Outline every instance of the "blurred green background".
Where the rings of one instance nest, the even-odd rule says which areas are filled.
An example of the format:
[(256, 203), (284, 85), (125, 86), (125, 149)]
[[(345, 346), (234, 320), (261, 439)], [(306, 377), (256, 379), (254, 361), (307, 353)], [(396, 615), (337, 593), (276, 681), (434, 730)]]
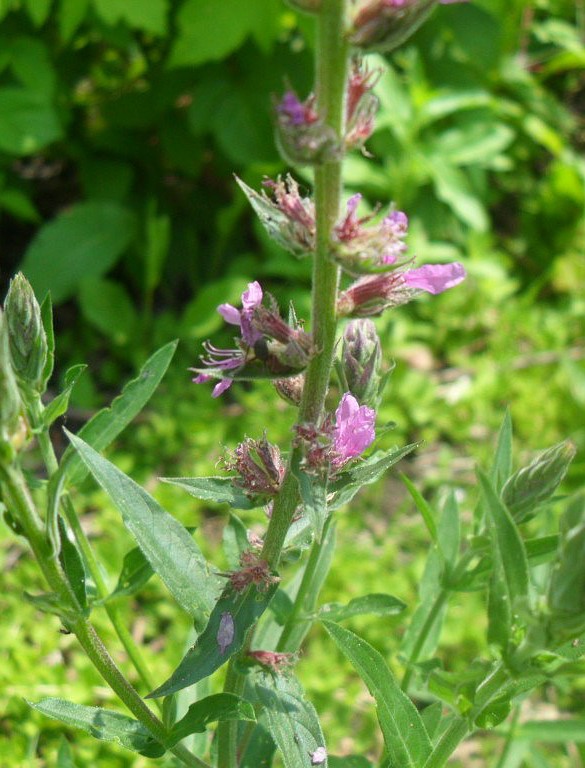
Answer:
[[(40, 299), (50, 289), (54, 301), (58, 357), (52, 389), (57, 392), (69, 366), (86, 361), (90, 366), (75, 389), (67, 425), (74, 429), (115, 394), (153, 350), (174, 337), (180, 340), (178, 356), (150, 407), (109, 454), (112, 460), (155, 492), (184, 523), (202, 528), (211, 553), (217, 549), (226, 515), (156, 485), (155, 476), (211, 473), (226, 447), (269, 426), (269, 439), (286, 444), (294, 414), (272, 395), (270, 384), (237, 385), (216, 402), (207, 386), (192, 386), (187, 368), (196, 363), (201, 342), (212, 335), (218, 346), (230, 345), (230, 332), (214, 309), (223, 301), (236, 303), (249, 280), (259, 279), (284, 307), (293, 299), (299, 316), (307, 318), (310, 262), (295, 260), (267, 240), (232, 179), (234, 172), (252, 186), (287, 170), (273, 146), (271, 100), (290, 84), (306, 96), (312, 83), (312, 21), (274, 0), (1, 0), (0, 9), (0, 294), (18, 268), (30, 279)], [(401, 467), (427, 495), (440, 498), (449, 487), (472, 497), (473, 464), (487, 460), (506, 406), (512, 410), (518, 460), (569, 436), (580, 449), (565, 485), (568, 491), (582, 484), (585, 393), (585, 3), (581, 0), (478, 0), (439, 8), (417, 35), (390, 58), (370, 57), (370, 67), (385, 67), (376, 91), (381, 101), (376, 130), (367, 147), (373, 158), (352, 154), (346, 165), (347, 195), (360, 190), (371, 205), (395, 203), (410, 216), (409, 246), (420, 262), (462, 260), (470, 277), (457, 289), (385, 314), (377, 323), (387, 357), (397, 365), (380, 412), (380, 422), (397, 422), (392, 441), (426, 441), (414, 459)], [(0, 683), (0, 766), (142, 766), (145, 760), (72, 732), (74, 764), (61, 740), (62, 727), (29, 712), (23, 699), (55, 694), (88, 704), (111, 703), (111, 696), (54, 620), (21, 601), (22, 592), (43, 588), (25, 550), (2, 526), (0, 612), (2, 616)], [(414, 599), (428, 541), (399, 481), (393, 477), (383, 489), (368, 490), (341, 520), (338, 555), (324, 599), (347, 600), (368, 590), (392, 592), (409, 603)], [(376, 751), (371, 707), (360, 685), (341, 663), (333, 667), (331, 647), (315, 632), (299, 669), (335, 750)], [(145, 641), (161, 679), (181, 653), (185, 625), (155, 581), (126, 605), (133, 631)], [(113, 510), (92, 490), (85, 520), (113, 580), (130, 543)], [(478, 606), (467, 601), (455, 607), (443, 639), (445, 664), (464, 667), (482, 648), (484, 628), (475, 618)], [(396, 648), (401, 621), (357, 627), (390, 655)], [(581, 758), (562, 744), (519, 766), (575, 766)], [(533, 706), (557, 706), (584, 715), (582, 692), (553, 690)], [(499, 743), (496, 737), (480, 742), (460, 763), (467, 768), (490, 765)], [(302, 169), (294, 172), (308, 189), (311, 179)], [(95, 621), (109, 637), (103, 616), (96, 609)]]

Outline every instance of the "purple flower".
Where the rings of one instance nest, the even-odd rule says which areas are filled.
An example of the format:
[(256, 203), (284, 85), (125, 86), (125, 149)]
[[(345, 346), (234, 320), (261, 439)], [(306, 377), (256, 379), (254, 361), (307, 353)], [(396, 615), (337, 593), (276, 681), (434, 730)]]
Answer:
[(403, 274), (403, 280), (408, 286), (434, 294), (440, 293), (457, 285), (464, 280), (466, 273), (464, 267), (457, 262), (447, 264), (425, 265), (419, 268), (413, 269), (408, 271)]
[(333, 453), (332, 466), (338, 468), (344, 465), (347, 461), (360, 455), (373, 441), (375, 437), (375, 431), (374, 427), (376, 415), (375, 411), (367, 406), (360, 406), (357, 400), (349, 393), (345, 393), (335, 413), (335, 422), (332, 433), (333, 445)]
[(293, 90), (288, 90), (283, 96), (276, 108), (278, 114), (282, 116), (290, 125), (298, 126), (313, 123), (317, 121), (318, 117), (313, 107), (315, 101), (315, 97), (311, 95), (303, 104)]
[(219, 305), (217, 310), (226, 322), (240, 327), (242, 335), (242, 339), (252, 347), (262, 336), (253, 326), (251, 321), (255, 308), (261, 304), (263, 296), (262, 288), (258, 282), (255, 281), (248, 284), (248, 289), (242, 293), (242, 311), (232, 305), (227, 303)]

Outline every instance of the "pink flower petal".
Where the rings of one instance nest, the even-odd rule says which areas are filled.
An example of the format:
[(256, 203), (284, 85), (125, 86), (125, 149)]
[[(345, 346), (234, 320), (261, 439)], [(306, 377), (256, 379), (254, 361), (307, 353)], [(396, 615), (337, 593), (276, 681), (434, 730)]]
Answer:
[(224, 392), (232, 385), (232, 379), (222, 379), (214, 388), (212, 392), (212, 397), (216, 398), (220, 396)]
[(258, 282), (255, 281), (248, 284), (248, 289), (242, 295), (242, 302), (244, 310), (252, 310), (262, 302), (263, 294), (262, 288)]
[(425, 265), (419, 268), (407, 271), (403, 275), (404, 282), (410, 287), (419, 289), (434, 294), (438, 294), (461, 283), (466, 275), (465, 268), (459, 263), (455, 262), (449, 264)]
[(335, 426), (333, 432), (333, 447), (336, 457), (333, 462), (333, 466), (341, 466), (350, 459), (360, 455), (373, 441), (375, 437), (375, 431), (374, 426), (376, 415), (374, 410), (366, 406), (360, 406), (354, 396), (349, 393), (345, 393), (336, 411), (335, 418)]
[(241, 321), (241, 314), (240, 310), (230, 304), (226, 303), (218, 306), (217, 310), (227, 323), (239, 326)]

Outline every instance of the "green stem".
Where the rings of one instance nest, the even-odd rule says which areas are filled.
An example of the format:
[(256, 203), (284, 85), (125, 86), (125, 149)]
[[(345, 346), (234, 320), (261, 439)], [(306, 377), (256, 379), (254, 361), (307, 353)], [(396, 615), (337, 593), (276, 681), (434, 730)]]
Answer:
[[(313, 543), (300, 586), (296, 595), (291, 613), (284, 626), (276, 649), (280, 652), (294, 653), (298, 651), (313, 622), (313, 618), (303, 618), (311, 615), (315, 610), (319, 593), (329, 568), (335, 541), (335, 529), (332, 516), (329, 516), (324, 525), (321, 541)], [(322, 562), (325, 556), (326, 563)]]
[[(314, 344), (317, 352), (307, 368), (298, 418), (299, 423), (320, 424), (323, 412), (333, 359), (337, 321), (336, 310), (339, 270), (330, 257), (331, 233), (339, 215), (342, 186), (342, 157), (315, 169), (316, 250), (313, 263), (311, 329)], [(344, 37), (344, 29), (346, 14), (346, 0), (323, 0), (317, 19), (316, 72), (316, 90), (318, 111), (337, 135), (341, 146), (345, 120), (345, 97), (348, 63), (348, 47)], [(290, 468), (300, 459), (300, 448), (292, 448), (289, 465), (278, 496), (274, 500), (273, 511), (264, 542), (262, 557), (272, 569), (277, 569), (286, 536), (299, 501), (298, 483)], [(237, 723), (228, 721), (218, 724), (218, 768), (237, 768)], [(236, 693), (242, 689), (243, 681), (236, 669), (237, 658), (233, 657), (229, 663), (224, 691)]]
[[(105, 600), (110, 592), (101, 569), (83, 529), (69, 496), (64, 494), (61, 501), (66, 520), (72, 531), (88, 571), (94, 581), (99, 598)], [(147, 690), (152, 690), (156, 687), (145, 662), (117, 606), (111, 602), (104, 602), (104, 607), (116, 633)], [(32, 425), (36, 435), (43, 460), (49, 477), (58, 471), (58, 464), (48, 432), (42, 422), (42, 414), (43, 408), (40, 397), (36, 396), (27, 403)], [(156, 701), (156, 705), (162, 712), (162, 705), (160, 701)]]
[(429, 634), (432, 630), (448, 597), (449, 593), (446, 589), (441, 589), (437, 595), (429, 612), (422, 626), (414, 644), (410, 655), (408, 659), (406, 668), (401, 685), (402, 690), (407, 692), (411, 680), (414, 673), (414, 665), (418, 660)]
[[(150, 732), (159, 743), (165, 744), (168, 738), (168, 732), (164, 725), (149, 708), (118, 668), (92, 626), (83, 615), (81, 607), (57, 559), (53, 557), (50, 543), (45, 536), (45, 532), (21, 472), (12, 466), (0, 465), (0, 480), (7, 507), (21, 526), (49, 586), (66, 610), (66, 614), (63, 619), (69, 629), (75, 634), (90, 660), (108, 684), (130, 711)], [(207, 764), (179, 744), (170, 749), (185, 765), (201, 768), (210, 768)]]

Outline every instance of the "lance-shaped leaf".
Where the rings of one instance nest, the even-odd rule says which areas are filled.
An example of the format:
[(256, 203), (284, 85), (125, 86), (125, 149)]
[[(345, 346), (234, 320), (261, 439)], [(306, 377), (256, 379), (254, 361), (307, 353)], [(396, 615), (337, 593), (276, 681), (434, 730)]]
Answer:
[(48, 428), (55, 420), (66, 412), (68, 407), (70, 397), (73, 389), (80, 377), (87, 367), (85, 364), (79, 364), (71, 367), (65, 375), (64, 388), (47, 406), (43, 412), (42, 417), (43, 425)]
[(489, 621), (488, 634), (489, 640), (498, 644), (505, 654), (512, 628), (517, 612), (526, 610), (528, 599), (529, 577), (527, 556), (523, 541), (514, 522), (505, 506), (498, 497), (489, 478), (479, 469), (478, 476), (480, 482), (483, 500), (490, 524), (493, 556), (493, 568), (491, 580), (488, 607), (488, 617)]
[(311, 475), (303, 471), (298, 460), (293, 462), (291, 468), (294, 475), (297, 480), (304, 511), (310, 522), (316, 541), (320, 542), (323, 529), (327, 515), (327, 484), (328, 480), (327, 476), (323, 474)]
[(380, 653), (360, 637), (341, 626), (324, 621), (324, 626), (339, 648), (350, 661), (376, 701), (378, 718), (391, 765), (403, 768), (421, 768), (431, 751), (431, 743), (421, 717), (413, 703), (403, 691)]
[(245, 494), (243, 490), (234, 485), (234, 477), (213, 477), (198, 477), (192, 478), (182, 477), (172, 478), (166, 477), (160, 478), (161, 481), (181, 488), (196, 498), (220, 504), (225, 503), (234, 509), (249, 510), (267, 503), (265, 497), (254, 499)]
[(400, 613), (406, 608), (406, 604), (397, 598), (393, 596), (385, 594), (369, 594), (352, 599), (345, 605), (337, 603), (330, 603), (322, 606), (319, 613), (319, 618), (329, 621), (339, 622), (356, 616), (365, 615), (379, 615), (381, 616), (396, 615)]
[(297, 679), (291, 675), (258, 673), (255, 685), (255, 693), (263, 708), (259, 720), (269, 732), (281, 753), (285, 768), (310, 768), (317, 765), (327, 768), (327, 757), (324, 738), (316, 711), (305, 697), (303, 689)]
[(498, 439), (493, 463), (490, 472), (490, 477), (496, 490), (500, 493), (504, 484), (510, 476), (512, 469), (512, 423), (509, 409), (506, 410), (498, 435)]
[(198, 625), (202, 627), (213, 606), (219, 583), (218, 577), (210, 573), (206, 560), (185, 527), (163, 509), (153, 497), (115, 466), (78, 437), (68, 433), (70, 440), (81, 458), (96, 480), (109, 496), (120, 512), (125, 524), (155, 572), (159, 575), (173, 596), (184, 610), (195, 618)]
[(377, 707), (377, 713), (384, 739), (390, 766), (394, 768), (420, 768), (431, 753), (431, 743), (421, 717), (413, 703), (402, 690), (380, 653), (361, 638), (339, 625), (327, 622), (323, 622), (327, 631), (340, 649), (353, 665), (375, 699)]
[(255, 721), (256, 718), (253, 705), (232, 693), (221, 693), (208, 696), (192, 704), (183, 718), (172, 726), (166, 746), (171, 747), (191, 734), (204, 732), (210, 723), (218, 721), (237, 720)]
[[(99, 452), (113, 441), (142, 409), (153, 394), (165, 373), (176, 349), (177, 342), (170, 342), (152, 355), (139, 372), (138, 376), (127, 384), (120, 395), (106, 408), (100, 411), (87, 422), (77, 435)], [(87, 474), (87, 469), (76, 453), (68, 446), (61, 461), (60, 472), (65, 472), (70, 482), (77, 485)]]
[(60, 562), (81, 609), (85, 610), (87, 607), (86, 584), (86, 575), (85, 570), (81, 556), (75, 544), (69, 539), (65, 524), (59, 516), (58, 523), (61, 545), (59, 556)]
[(415, 443), (399, 448), (394, 448), (380, 456), (380, 452), (377, 452), (363, 461), (357, 463), (348, 470), (340, 473), (334, 481), (330, 482), (328, 491), (332, 495), (328, 503), (329, 510), (334, 510), (350, 502), (362, 486), (375, 482), (391, 467), (418, 447), (421, 443)]
[(81, 729), (98, 739), (115, 742), (128, 749), (150, 757), (159, 757), (165, 752), (165, 748), (153, 739), (150, 733), (140, 722), (120, 713), (100, 708), (81, 705), (57, 698), (46, 698), (37, 703), (27, 702), (34, 709), (67, 725)]
[(146, 584), (153, 574), (154, 570), (139, 547), (135, 547), (124, 556), (122, 567), (117, 584), (113, 591), (105, 599), (96, 601), (95, 604), (100, 604), (109, 600), (125, 596), (130, 596), (136, 593)]
[(150, 694), (147, 698), (156, 698), (174, 693), (210, 675), (242, 648), (248, 629), (254, 625), (267, 607), (278, 586), (275, 582), (262, 590), (251, 584), (244, 592), (236, 592), (228, 582), (212, 612), (207, 625), (192, 648), (188, 651), (175, 671), (168, 680)]

